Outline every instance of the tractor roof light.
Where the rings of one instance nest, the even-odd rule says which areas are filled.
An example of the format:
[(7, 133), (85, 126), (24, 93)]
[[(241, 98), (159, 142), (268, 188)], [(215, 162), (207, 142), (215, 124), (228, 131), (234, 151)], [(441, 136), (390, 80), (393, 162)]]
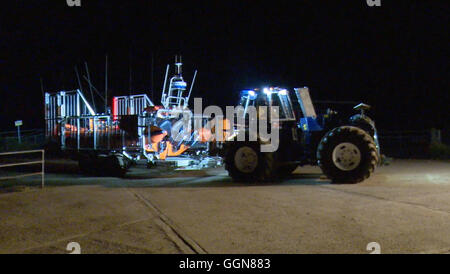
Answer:
[(256, 90), (243, 90), (242, 89), (241, 96), (248, 96), (251, 100), (256, 99), (257, 95), (258, 94), (254, 91)]
[(264, 89), (263, 87), (263, 92), (267, 95), (269, 95), (273, 93), (277, 93), (281, 95), (287, 95), (288, 93), (289, 92), (285, 89), (282, 89), (277, 87), (273, 88), (275, 87), (271, 87), (269, 88), (265, 87)]

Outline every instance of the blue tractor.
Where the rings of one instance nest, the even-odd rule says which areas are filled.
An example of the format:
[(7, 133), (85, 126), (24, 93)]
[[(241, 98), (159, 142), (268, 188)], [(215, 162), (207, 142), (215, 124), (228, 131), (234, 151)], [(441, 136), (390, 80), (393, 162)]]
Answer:
[[(226, 168), (233, 179), (237, 181), (270, 181), (290, 174), (300, 165), (318, 165), (326, 176), (335, 183), (357, 183), (366, 179), (373, 173), (381, 158), (380, 151), (375, 123), (364, 113), (371, 107), (362, 103), (353, 108), (360, 113), (346, 118), (340, 117), (337, 112), (328, 109), (325, 113), (317, 115), (307, 87), (294, 89), (295, 99), (288, 90), (275, 87), (242, 91), (239, 105), (243, 110), (241, 114), (245, 124), (237, 127), (235, 136), (224, 145), (223, 155)], [(278, 131), (278, 143), (273, 151), (265, 152), (261, 149), (263, 144), (269, 142), (266, 137), (261, 136), (260, 131), (251, 126), (256, 120), (267, 119), (268, 128)], [(256, 116), (251, 114), (256, 108)], [(239, 135), (244, 137), (239, 142)], [(259, 128), (261, 123), (255, 123)], [(271, 115), (274, 111), (278, 115)]]

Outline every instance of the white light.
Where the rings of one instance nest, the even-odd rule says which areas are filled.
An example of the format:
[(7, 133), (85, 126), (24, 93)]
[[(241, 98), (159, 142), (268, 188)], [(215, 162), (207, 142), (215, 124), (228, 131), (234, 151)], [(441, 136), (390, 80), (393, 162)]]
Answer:
[(282, 95), (287, 95), (287, 91), (288, 90), (284, 89), (280, 91), (279, 94)]
[(268, 88), (264, 88), (263, 91), (265, 94), (270, 94), (270, 92)]
[(251, 90), (247, 93), (252, 97), (256, 95), (254, 91), (252, 90)]

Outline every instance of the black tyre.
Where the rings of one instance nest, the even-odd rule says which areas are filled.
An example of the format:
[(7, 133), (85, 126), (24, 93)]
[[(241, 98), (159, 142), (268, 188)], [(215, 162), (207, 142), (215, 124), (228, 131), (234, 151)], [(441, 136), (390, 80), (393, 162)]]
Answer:
[(117, 155), (111, 155), (102, 160), (101, 167), (102, 165), (101, 175), (104, 176), (122, 177), (126, 174), (129, 167), (130, 167), (131, 163), (127, 158), (119, 154), (115, 154)]
[(274, 178), (275, 169), (276, 171), (274, 153), (264, 152), (266, 153), (260, 152), (260, 144), (256, 142), (241, 142), (235, 141), (229, 147), (225, 157), (225, 167), (229, 174), (235, 181), (244, 182), (263, 182), (268, 181)]
[(333, 183), (358, 183), (368, 178), (374, 170), (379, 160), (375, 143), (372, 137), (362, 129), (350, 126), (342, 126), (332, 130), (324, 136), (319, 144), (317, 151), (317, 155), (318, 163), (325, 175), (332, 180)]
[(82, 173), (87, 175), (100, 176), (105, 176), (122, 177), (126, 174), (127, 170), (130, 166), (129, 160), (121, 155), (118, 154), (116, 155), (83, 156), (79, 158), (79, 168)]

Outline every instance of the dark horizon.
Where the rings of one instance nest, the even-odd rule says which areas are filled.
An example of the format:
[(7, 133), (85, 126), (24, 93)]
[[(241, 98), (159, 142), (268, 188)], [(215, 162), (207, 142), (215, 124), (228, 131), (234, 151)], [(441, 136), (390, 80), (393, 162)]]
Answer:
[[(40, 77), (47, 92), (78, 88), (74, 67), (84, 71), (84, 61), (88, 62), (92, 80), (97, 89), (104, 91), (105, 54), (109, 60), (109, 96), (146, 92), (150, 97), (152, 55), (154, 60), (154, 102), (158, 105), (166, 64), (173, 63), (175, 54), (183, 54), (184, 77), (190, 84), (195, 68), (199, 71), (192, 97), (203, 97), (204, 104), (235, 105), (240, 90), (267, 84), (286, 87), (309, 86), (313, 100), (361, 101), (373, 106), (371, 114), (380, 130), (413, 130), (435, 128), (448, 130), (449, 69), (448, 64), (448, 5), (443, 1), (382, 1), (382, 7), (368, 7), (365, 0), (345, 4), (328, 1), (279, 1), (275, 4), (264, 1), (229, 1), (223, 2), (199, 1), (180, 2), (134, 1), (82, 1), (82, 7), (68, 7), (65, 0), (52, 1), (23, 1), (3, 10), (1, 29), (0, 54), (1, 80), (0, 131), (14, 130), (14, 120), (24, 120), (24, 129), (43, 128), (44, 120)], [(129, 67), (133, 72), (130, 92)]]

